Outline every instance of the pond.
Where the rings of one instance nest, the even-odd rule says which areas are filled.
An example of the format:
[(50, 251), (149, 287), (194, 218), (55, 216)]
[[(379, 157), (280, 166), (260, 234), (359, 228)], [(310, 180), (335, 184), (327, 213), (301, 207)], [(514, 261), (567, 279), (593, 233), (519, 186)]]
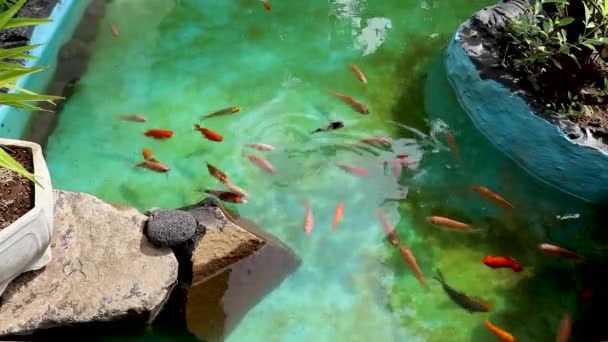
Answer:
[[(207, 172), (206, 161), (227, 173), (233, 183), (249, 192), (248, 203), (228, 206), (283, 241), (302, 259), (301, 267), (252, 309), (228, 337), (227, 341), (489, 341), (493, 339), (482, 323), (486, 318), (524, 341), (553, 340), (563, 313), (581, 312), (579, 294), (593, 281), (577, 262), (541, 253), (536, 246), (541, 242), (553, 243), (594, 256), (603, 252), (596, 244), (608, 239), (594, 230), (582, 231), (583, 226), (595, 226), (595, 207), (559, 192), (528, 174), (494, 148), (467, 119), (446, 80), (442, 52), (459, 24), (492, 1), (398, 0), (275, 1), (268, 12), (261, 1), (114, 0), (107, 3), (87, 68), (59, 113), (58, 122), (45, 150), (55, 188), (91, 193), (108, 201), (127, 204), (144, 211), (152, 207), (177, 208), (197, 202), (205, 197), (200, 189), (223, 189)], [(375, 211), (381, 207), (415, 257), (431, 289), (424, 290), (397, 251), (387, 240)], [(491, 312), (470, 314), (451, 301), (435, 279), (436, 270), (442, 271), (449, 286), (492, 303)], [(243, 107), (235, 114), (204, 120), (202, 125), (223, 135), (223, 142), (208, 141), (194, 127), (201, 115), (231, 106)], [(481, 232), (467, 233), (432, 226), (425, 219), (432, 214), (470, 223)], [(524, 267), (523, 272), (489, 268), (481, 262), (486, 255), (513, 255)], [(486, 186), (515, 204), (514, 210), (500, 208), (471, 190), (473, 183)], [(165, 174), (134, 167), (140, 160), (143, 147), (172, 169)], [(412, 162), (397, 176), (381, 162), (405, 153)], [(369, 114), (360, 114), (330, 92), (346, 93), (369, 108)], [(273, 174), (265, 173), (243, 155), (251, 153), (267, 159), (278, 170)], [(312, 234), (304, 233), (304, 199), (311, 203), (315, 224)], [(155, 141), (142, 133), (152, 128), (173, 130), (173, 138)], [(380, 136), (392, 138), (391, 147), (362, 144), (357, 140)], [(144, 333), (128, 340), (174, 340), (179, 335)], [(338, 120), (345, 124), (340, 130), (310, 134), (313, 130)], [(337, 205), (344, 204), (344, 217), (333, 233), (330, 228)], [(338, 164), (364, 168), (371, 174), (363, 177), (347, 173)], [(119, 120), (123, 114), (143, 114), (149, 119), (145, 123)], [(353, 63), (364, 72), (368, 82), (363, 84), (346, 65)], [(244, 145), (254, 143), (272, 144), (274, 151), (255, 151)], [(121, 33), (116, 38), (107, 25), (112, 22)]]

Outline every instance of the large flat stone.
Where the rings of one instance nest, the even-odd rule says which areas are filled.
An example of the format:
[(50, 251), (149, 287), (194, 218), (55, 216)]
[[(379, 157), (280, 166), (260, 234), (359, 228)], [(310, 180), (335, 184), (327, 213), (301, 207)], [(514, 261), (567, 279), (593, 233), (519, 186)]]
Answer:
[(111, 205), (89, 194), (60, 191), (55, 191), (55, 229), (51, 244), (53, 259), (44, 269), (24, 274), (10, 284), (3, 296), (0, 305), (0, 336), (23, 335), (50, 328), (99, 322), (106, 322), (126, 319), (147, 322), (151, 321), (162, 307), (176, 282), (178, 270), (177, 260), (169, 248), (158, 248), (151, 245), (142, 232), (147, 217), (133, 208)]

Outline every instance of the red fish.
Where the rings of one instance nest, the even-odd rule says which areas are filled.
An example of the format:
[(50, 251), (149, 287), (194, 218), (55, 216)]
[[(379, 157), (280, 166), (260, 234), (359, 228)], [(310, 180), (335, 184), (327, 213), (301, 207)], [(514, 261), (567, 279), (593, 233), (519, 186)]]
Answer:
[(343, 217), (344, 205), (343, 203), (339, 203), (336, 208), (335, 211), (334, 217), (332, 222), (331, 231), (332, 232), (334, 232), (336, 230), (337, 226), (341, 221)]
[(586, 300), (592, 297), (595, 293), (597, 284), (595, 282), (594, 285), (586, 289), (580, 294), (580, 298), (583, 300)]
[(493, 324), (488, 320), (484, 320), (484, 323), (488, 330), (494, 334), (499, 339), (504, 342), (517, 342), (517, 339), (512, 335), (506, 331)]
[(148, 119), (144, 116), (139, 114), (134, 114), (130, 115), (121, 115), (120, 118), (124, 120), (138, 122), (146, 122), (147, 120)]
[(515, 206), (497, 194), (493, 192), (487, 188), (483, 186), (475, 184), (474, 183), (471, 187), (472, 189), (480, 194), (485, 198), (496, 203), (501, 206), (508, 209), (515, 209)]
[(367, 80), (364, 74), (363, 73), (356, 65), (352, 64), (348, 64), (347, 66), (351, 69), (356, 76), (363, 84), (367, 84)]
[(360, 103), (353, 98), (353, 97), (342, 94), (335, 92), (329, 92), (331, 93), (335, 96), (339, 98), (348, 104), (353, 108), (362, 114), (369, 114), (369, 111), (367, 107), (361, 103)]
[(417, 262), (411, 250), (407, 247), (403, 245), (399, 245), (399, 249), (402, 256), (405, 260), (408, 265), (413, 272), (419, 282), (428, 291), (429, 287), (421, 270), (417, 263)]
[(540, 249), (560, 256), (572, 259), (580, 260), (584, 260), (586, 259), (582, 256), (573, 252), (558, 246), (544, 243), (539, 245)]
[(309, 235), (312, 233), (314, 226), (314, 219), (311, 206), (309, 200), (304, 200), (305, 211), (304, 226), (304, 230), (307, 235)]
[(494, 269), (499, 268), (507, 267), (511, 268), (515, 272), (521, 272), (524, 268), (518, 264), (515, 259), (510, 257), (494, 256), (487, 256), (483, 258), (483, 263), (488, 266)]
[(568, 314), (564, 314), (564, 315), (560, 323), (556, 338), (556, 342), (568, 342), (570, 338), (572, 330), (572, 322), (570, 317)]
[(447, 130), (445, 132), (446, 136), (450, 149), (455, 157), (458, 161), (461, 161), (461, 158), (458, 146), (457, 146), (455, 138), (451, 131)]
[(267, 1), (263, 1), (263, 5), (264, 7), (267, 11), (271, 11), (271, 6), (269, 2)]
[(479, 229), (474, 229), (471, 225), (457, 221), (448, 218), (437, 216), (431, 216), (427, 217), (427, 221), (432, 224), (436, 225), (449, 227), (467, 233), (471, 233), (479, 231)]
[(379, 207), (377, 210), (376, 208), (376, 213), (381, 223), (382, 227), (390, 241), (393, 246), (398, 247), (399, 247), (399, 241), (395, 231), (393, 227), (386, 216), (386, 214)]
[(245, 155), (249, 160), (253, 162), (259, 167), (269, 173), (272, 174), (276, 173), (276, 168), (268, 161), (262, 158), (252, 154), (245, 154)]
[(157, 139), (164, 139), (171, 138), (174, 134), (174, 132), (170, 130), (160, 129), (150, 129), (143, 134), (146, 136), (151, 137)]
[(252, 143), (251, 144), (247, 144), (243, 145), (245, 146), (259, 150), (265, 151), (269, 151), (274, 150), (274, 147), (272, 145), (260, 143)]
[(216, 197), (223, 201), (235, 203), (247, 203), (247, 199), (246, 201), (241, 195), (231, 192), (227, 191), (213, 190), (204, 190), (204, 192), (208, 194)]
[(221, 182), (227, 184), (225, 183), (229, 183), (229, 180), (227, 175), (219, 169), (216, 167), (208, 163), (206, 163), (209, 174), (213, 177), (217, 179)]
[(145, 160), (154, 162), (158, 162), (158, 160), (154, 157), (152, 152), (150, 149), (146, 148), (142, 149), (142, 155), (144, 159)]
[(361, 168), (347, 165), (343, 164), (337, 164), (338, 167), (347, 172), (354, 175), (365, 177), (369, 176), (371, 174), (365, 169)]
[(228, 181), (228, 182), (225, 183), (228, 188), (231, 191), (242, 196), (243, 197), (249, 197), (249, 195), (246, 191), (232, 183)]
[(223, 141), (223, 136), (218, 133), (203, 127), (202, 127), (198, 124), (194, 124), (195, 129), (199, 131), (206, 138), (211, 141), (219, 142)]
[(147, 168), (151, 170), (163, 173), (167, 172), (171, 169), (167, 165), (154, 161), (147, 160), (137, 164), (136, 167), (142, 167)]

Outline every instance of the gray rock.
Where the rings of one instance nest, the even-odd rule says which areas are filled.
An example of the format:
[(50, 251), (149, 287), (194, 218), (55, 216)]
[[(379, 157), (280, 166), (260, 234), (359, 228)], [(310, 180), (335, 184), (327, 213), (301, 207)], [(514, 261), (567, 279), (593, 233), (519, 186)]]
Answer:
[(193, 236), (198, 226), (197, 222), (193, 216), (187, 212), (175, 210), (155, 210), (149, 212), (149, 219), (147, 224), (146, 235), (151, 242), (161, 246), (172, 247), (184, 243)]
[(143, 323), (152, 321), (163, 306), (176, 282), (179, 264), (170, 249), (154, 247), (144, 236), (143, 227), (147, 217), (132, 208), (109, 204), (91, 195), (56, 190), (54, 194), (55, 200), (55, 226), (51, 244), (53, 259), (44, 269), (24, 274), (9, 285), (2, 298), (0, 309), (0, 337), (29, 334), (47, 329), (69, 326), (77, 327), (98, 322), (111, 322), (124, 319)]

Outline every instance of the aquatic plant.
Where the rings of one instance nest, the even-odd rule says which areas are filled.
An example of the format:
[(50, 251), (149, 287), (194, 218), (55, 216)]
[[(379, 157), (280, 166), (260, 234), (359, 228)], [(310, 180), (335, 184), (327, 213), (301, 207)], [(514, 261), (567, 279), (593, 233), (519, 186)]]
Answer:
[[(30, 50), (40, 45), (27, 45), (25, 46), (4, 49), (0, 49), (0, 88), (6, 92), (0, 92), (0, 105), (16, 107), (31, 110), (44, 110), (28, 102), (46, 101), (54, 103), (51, 101), (62, 98), (57, 96), (41, 95), (20, 87), (16, 85), (17, 80), (23, 76), (43, 70), (45, 68), (40, 66), (30, 67), (21, 65), (19, 61), (25, 59), (34, 59), (35, 57), (26, 53)], [(18, 27), (37, 25), (51, 22), (51, 20), (43, 18), (16, 18), (14, 17), (23, 6), (27, 0), (21, 0), (15, 1), (5, 0), (0, 3), (2, 9), (9, 8), (0, 13), (0, 30)], [(30, 173), (14, 159), (2, 148), (0, 148), (0, 167), (4, 167), (14, 171), (35, 182), (34, 175)], [(14, 91), (11, 93), (8, 92), (10, 90)]]
[(570, 1), (564, 0), (531, 1), (528, 14), (514, 19), (507, 25), (504, 37), (500, 43), (503, 56), (503, 65), (512, 68), (522, 76), (521, 86), (529, 91), (547, 107), (569, 116), (575, 121), (582, 116), (608, 117), (608, 82), (605, 71), (608, 58), (608, 0), (594, 0)]

